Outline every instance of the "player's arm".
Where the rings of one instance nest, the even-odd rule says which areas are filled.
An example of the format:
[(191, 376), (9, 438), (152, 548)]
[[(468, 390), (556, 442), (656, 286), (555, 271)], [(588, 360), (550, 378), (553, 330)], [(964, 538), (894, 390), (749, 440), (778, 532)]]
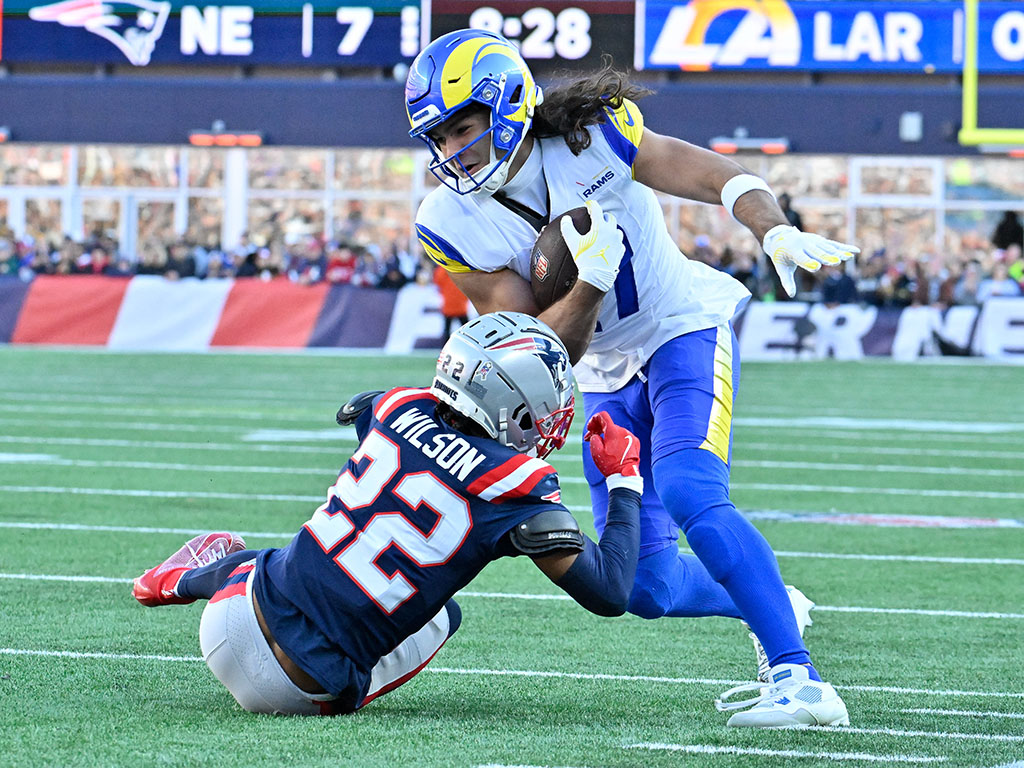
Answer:
[(639, 551), (639, 510), (643, 485), (639, 472), (639, 441), (627, 430), (614, 424), (606, 412), (595, 414), (588, 423), (585, 439), (589, 441), (595, 462), (607, 479), (609, 490), (609, 505), (605, 529), (596, 544), (580, 532), (575, 521), (567, 511), (543, 513), (519, 526), (513, 533), (513, 540), (528, 532), (536, 543), (568, 538), (574, 528), (580, 548), (574, 551), (567, 549), (532, 556), (534, 562), (549, 578), (589, 611), (602, 616), (617, 616), (625, 612), (634, 581)]
[(853, 257), (859, 250), (855, 246), (830, 240), (816, 234), (803, 232), (790, 225), (767, 184), (735, 162), (716, 153), (675, 138), (658, 134), (645, 128), (634, 160), (633, 171), (635, 180), (661, 192), (699, 201), (724, 205), (736, 220), (747, 227), (759, 241), (775, 267), (785, 290), (791, 297), (796, 293), (794, 273), (797, 266), (812, 272), (816, 271), (824, 264), (834, 265)]
[(481, 314), (496, 311), (517, 311), (537, 316), (554, 330), (569, 352), (571, 362), (575, 364), (585, 351), (593, 335), (604, 293), (589, 283), (578, 280), (569, 292), (545, 311), (540, 312), (534, 300), (530, 285), (525, 279), (510, 269), (504, 269), (494, 272), (464, 272), (451, 274), (453, 281)]

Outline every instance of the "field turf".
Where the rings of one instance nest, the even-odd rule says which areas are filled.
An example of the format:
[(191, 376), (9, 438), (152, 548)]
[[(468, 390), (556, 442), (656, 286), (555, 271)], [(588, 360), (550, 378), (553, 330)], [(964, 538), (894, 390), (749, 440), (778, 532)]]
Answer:
[[(253, 547), (282, 545), (310, 515), (354, 445), (351, 433), (334, 426), (334, 411), (354, 391), (429, 382), (431, 358), (294, 354), (152, 354), (0, 347), (0, 766), (589, 766), (741, 766), (1024, 765), (1024, 417), (1020, 412), (1024, 368), (981, 365), (805, 362), (745, 365), (735, 424), (733, 496), (777, 550), (784, 577), (818, 603), (806, 639), (820, 672), (839, 688), (851, 711), (851, 727), (798, 731), (729, 730), (711, 703), (720, 691), (755, 675), (752, 647), (739, 621), (724, 619), (599, 619), (566, 599), (538, 599), (562, 594), (524, 557), (492, 564), (460, 597), (465, 623), (422, 675), (352, 717), (280, 718), (244, 714), (199, 659), (197, 631), (202, 604), (146, 610), (129, 597), (130, 578), (165, 558), (195, 531), (241, 530)], [(578, 454), (579, 417), (573, 443), (555, 458), (567, 502), (589, 530), (589, 506)]]

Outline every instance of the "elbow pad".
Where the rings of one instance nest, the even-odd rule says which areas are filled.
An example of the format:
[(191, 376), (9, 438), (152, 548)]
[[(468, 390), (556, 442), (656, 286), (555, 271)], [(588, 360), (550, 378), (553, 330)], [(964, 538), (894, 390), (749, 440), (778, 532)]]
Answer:
[(336, 422), (342, 426), (351, 426), (365, 410), (371, 406), (374, 398), (384, 392), (379, 390), (377, 391), (369, 391), (358, 394), (353, 397), (338, 410), (336, 417)]
[(584, 537), (575, 518), (565, 509), (551, 508), (540, 513), (514, 527), (510, 532), (511, 541), (518, 553), (532, 556), (558, 550), (568, 550), (579, 552), (584, 550)]

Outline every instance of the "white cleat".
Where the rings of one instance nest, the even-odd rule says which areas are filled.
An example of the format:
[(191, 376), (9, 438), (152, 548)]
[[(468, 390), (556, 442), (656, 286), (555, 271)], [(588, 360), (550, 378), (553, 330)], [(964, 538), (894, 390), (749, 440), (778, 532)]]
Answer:
[[(810, 679), (807, 666), (792, 664), (780, 664), (770, 669), (769, 684), (753, 683), (738, 686), (723, 692), (715, 702), (716, 710), (729, 711), (750, 708), (732, 715), (727, 724), (732, 727), (783, 728), (803, 728), (815, 726), (849, 725), (849, 718), (846, 706), (831, 684)], [(734, 702), (727, 700), (732, 696), (743, 691), (758, 691), (759, 695), (751, 699)]]
[[(807, 627), (813, 624), (809, 611), (816, 605), (797, 588), (786, 584), (786, 589), (794, 612), (800, 636), (803, 637)], [(752, 639), (756, 656), (757, 668), (757, 680), (763, 683), (767, 683), (770, 666), (768, 658), (762, 645), (754, 633), (750, 632), (749, 637)]]

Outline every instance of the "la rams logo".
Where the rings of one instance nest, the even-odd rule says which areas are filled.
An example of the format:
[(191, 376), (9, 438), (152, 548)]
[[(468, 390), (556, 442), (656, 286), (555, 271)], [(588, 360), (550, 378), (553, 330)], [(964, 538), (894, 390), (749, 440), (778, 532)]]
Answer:
[(36, 21), (56, 22), (64, 26), (82, 28), (107, 40), (116, 46), (134, 66), (144, 66), (148, 64), (157, 41), (162, 34), (172, 6), (170, 2), (155, 2), (151, 0), (114, 0), (107, 2), (100, 0), (64, 0), (59, 2), (30, 9), (28, 17)]

